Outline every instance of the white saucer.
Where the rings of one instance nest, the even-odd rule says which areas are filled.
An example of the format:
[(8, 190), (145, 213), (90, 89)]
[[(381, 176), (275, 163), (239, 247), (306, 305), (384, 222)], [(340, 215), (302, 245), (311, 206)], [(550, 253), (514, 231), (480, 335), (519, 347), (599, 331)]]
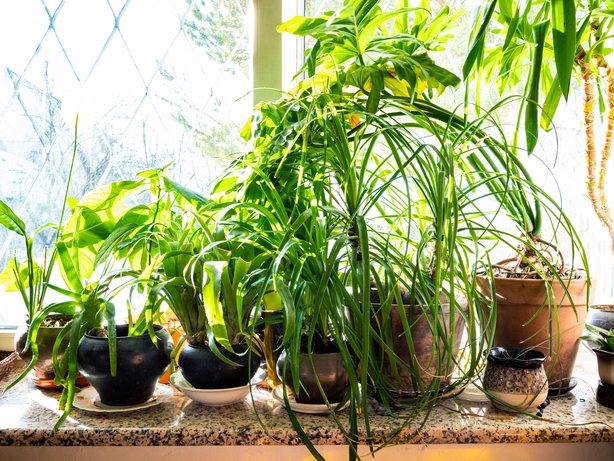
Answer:
[(94, 412), (124, 412), (137, 410), (157, 405), (172, 398), (173, 392), (172, 387), (157, 383), (153, 396), (147, 401), (140, 404), (125, 406), (109, 406), (102, 403), (96, 390), (91, 386), (76, 394), (73, 403), (74, 407), (87, 411)]
[[(196, 389), (185, 379), (179, 370), (170, 376), (170, 383), (177, 389), (193, 400), (199, 403), (211, 406), (221, 406), (226, 405), (243, 400), (250, 393), (250, 384), (234, 388), (218, 389)], [(259, 369), (251, 381), (252, 386), (259, 384), (266, 379), (266, 370)]]
[[(339, 403), (330, 403), (330, 407), (325, 404), (306, 404), (297, 402), (293, 393), (288, 390), (288, 399), (291, 409), (295, 412), (309, 414), (327, 414), (331, 412), (331, 408), (334, 409)], [(285, 406), (282, 386), (281, 385), (274, 388), (271, 396)], [(338, 410), (343, 410), (349, 406), (349, 399), (348, 401)]]

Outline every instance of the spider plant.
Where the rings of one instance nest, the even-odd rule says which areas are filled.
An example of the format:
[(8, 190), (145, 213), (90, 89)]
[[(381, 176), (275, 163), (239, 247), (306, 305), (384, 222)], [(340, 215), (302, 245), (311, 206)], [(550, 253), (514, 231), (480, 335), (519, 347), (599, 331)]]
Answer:
[[(346, 1), (342, 9), (316, 18), (299, 17), (279, 26), (280, 30), (317, 39), (306, 60), (307, 79), (300, 81), (285, 99), (260, 105), (248, 128), (253, 128), (254, 148), (235, 167), (248, 165), (252, 175), (234, 183), (236, 197), (283, 213), (291, 224), (310, 209), (310, 216), (292, 231), (298, 245), (308, 249), (303, 257), (291, 262), (294, 290), (297, 307), (304, 298), (312, 316), (304, 316), (302, 321), (317, 322), (348, 347), (343, 354), (351, 376), (349, 431), (345, 432), (354, 457), (358, 415), (362, 412), (368, 444), (380, 441), (369, 432), (367, 399), (375, 395), (391, 413), (397, 405), (413, 408), (394, 433), (421, 417), (419, 411), (462, 388), (483, 367), (482, 352), (493, 340), (486, 333), (496, 317), (493, 303), (487, 311), (479, 308), (484, 299), (475, 285), (478, 262), (484, 260), (493, 243), (501, 240), (512, 247), (523, 241), (539, 254), (531, 236), (540, 232), (544, 215), (559, 223), (572, 238), (573, 248), (584, 255), (573, 229), (555, 202), (534, 185), (527, 169), (490, 112), (472, 121), (439, 106), (430, 98), (458, 80), (427, 57), (427, 38), (439, 44), (446, 42), (437, 34), (447, 27), (446, 16), (438, 15), (429, 23), (426, 8), (412, 9), (404, 1), (398, 10), (383, 14), (377, 1)], [(446, 353), (432, 355), (448, 363), (437, 363), (435, 379), (427, 383), (418, 374), (415, 365), (404, 364), (390, 348), (390, 334), (382, 333), (370, 297), (372, 281), (382, 291), (385, 311), (395, 301), (402, 305), (401, 287), (409, 292), (410, 303), (421, 306), (431, 322), (429, 327), (435, 339), (432, 347)], [(453, 359), (454, 324), (461, 318), (466, 321), (470, 339), (463, 353), (469, 358), (461, 378), (452, 382), (449, 394), (439, 389), (442, 373)], [(409, 404), (395, 397), (393, 380), (380, 373), (385, 355), (397, 369), (410, 373), (419, 392)], [(497, 230), (493, 217), (503, 214), (517, 223), (522, 231), (520, 236)], [(451, 302), (454, 310), (448, 325), (441, 325), (438, 315), (443, 301)], [(318, 455), (298, 423), (293, 420), (304, 442)], [(458, 294), (466, 297), (466, 311), (456, 300)], [(405, 337), (410, 351), (413, 341), (407, 327)], [(348, 308), (351, 322), (338, 314)], [(318, 296), (305, 297), (313, 286)], [(317, 329), (309, 325), (306, 329), (312, 336)]]

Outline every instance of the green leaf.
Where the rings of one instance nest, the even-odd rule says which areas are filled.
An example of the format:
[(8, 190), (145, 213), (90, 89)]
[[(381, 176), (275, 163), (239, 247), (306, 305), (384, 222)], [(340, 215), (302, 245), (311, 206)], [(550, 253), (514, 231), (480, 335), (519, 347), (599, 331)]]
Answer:
[(134, 191), (143, 185), (144, 181), (124, 181), (114, 182), (100, 187), (87, 194), (78, 202), (77, 206), (80, 207), (88, 208), (93, 211), (97, 211), (109, 208), (125, 200), (134, 193)]
[(517, 8), (513, 17), (508, 26), (507, 32), (504, 44), (502, 50), (506, 50), (510, 44), (516, 33), (518, 27), (520, 16), (520, 12), (518, 8)]
[(251, 116), (250, 116), (242, 128), (240, 134), (241, 138), (247, 142), (249, 142), (252, 136), (252, 121), (253, 117)]
[(526, 142), (528, 153), (531, 154), (537, 145), (538, 135), (538, 103), (540, 84), (541, 67), (543, 56), (543, 51), (546, 34), (549, 26), (549, 19), (536, 25), (534, 29), (534, 54), (531, 69), (530, 85), (528, 93), (528, 98), (525, 111), (525, 126)]
[(174, 191), (184, 198), (196, 205), (200, 204), (203, 205), (208, 203), (208, 199), (203, 195), (197, 192), (171, 180), (165, 176), (163, 179), (166, 187), (170, 190)]
[[(0, 274), (0, 288), (8, 292), (20, 291), (20, 286), (27, 289), (30, 285), (30, 269), (27, 261), (23, 261), (17, 268), (15, 259), (11, 258), (7, 262), (6, 266)], [(42, 270), (38, 263), (34, 262), (32, 263), (33, 273), (33, 284), (36, 285), (42, 280)]]
[(23, 222), (13, 211), (6, 203), (0, 200), (0, 224), (12, 231), (20, 235), (25, 237), (27, 235), (26, 228), (25, 224)]
[(563, 97), (567, 100), (568, 96), (576, 51), (576, 5), (574, 0), (552, 0), (552, 23), (553, 43), (555, 62), (559, 82)]
[(384, 80), (382, 72), (380, 69), (375, 69), (371, 74), (371, 83), (372, 83), (367, 102), (366, 107), (367, 112), (374, 114), (378, 109), (382, 91), (384, 87)]
[(317, 40), (314, 45), (310, 50), (306, 61), (308, 72), (308, 77), (310, 78), (314, 76), (316, 72), (317, 61), (318, 53), (320, 49), (321, 44), (320, 40)]
[(558, 81), (558, 76), (555, 76), (552, 82), (544, 103), (540, 119), (540, 128), (546, 131), (553, 129), (553, 119), (559, 104), (562, 94), (561, 88)]
[(72, 258), (69, 250), (65, 243), (60, 241), (56, 243), (56, 248), (60, 264), (59, 264), (65, 283), (73, 292), (78, 293), (84, 292), (79, 271)]
[(206, 276), (203, 281), (202, 294), (204, 307), (207, 317), (208, 322), (212, 330), (216, 340), (224, 347), (229, 350), (232, 350), (224, 319), (224, 313), (220, 298), (223, 271), (227, 269), (227, 263), (223, 261), (206, 261), (204, 267)]
[(476, 62), (480, 62), (482, 58), (484, 47), (486, 31), (487, 31), (488, 25), (491, 19), (497, 4), (497, 0), (492, 0), (486, 11), (479, 28), (475, 36), (467, 57), (463, 66), (463, 78), (466, 80), (471, 72)]
[(327, 18), (325, 17), (311, 18), (300, 16), (296, 16), (291, 19), (277, 26), (277, 31), (281, 32), (285, 32), (300, 36), (309, 35), (313, 34), (315, 31), (319, 30), (322, 25), (326, 24)]

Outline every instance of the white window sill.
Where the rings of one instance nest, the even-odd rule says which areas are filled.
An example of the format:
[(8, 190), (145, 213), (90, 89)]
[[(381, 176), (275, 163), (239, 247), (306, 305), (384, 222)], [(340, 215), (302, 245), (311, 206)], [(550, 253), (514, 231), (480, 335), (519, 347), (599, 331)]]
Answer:
[(0, 329), (0, 350), (9, 351), (14, 350), (14, 336), (16, 329)]

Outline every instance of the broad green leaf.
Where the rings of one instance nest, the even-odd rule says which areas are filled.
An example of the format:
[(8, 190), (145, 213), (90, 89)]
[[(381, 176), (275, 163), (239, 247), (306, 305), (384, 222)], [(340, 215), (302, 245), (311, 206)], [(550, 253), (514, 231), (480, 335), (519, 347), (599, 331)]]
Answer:
[(79, 248), (83, 248), (89, 246), (99, 244), (105, 240), (113, 230), (117, 219), (126, 208), (122, 207), (119, 209), (104, 209), (99, 211), (95, 211), (86, 208), (80, 209), (78, 213), (72, 214), (66, 225), (62, 235), (62, 240), (72, 246)]
[(233, 175), (229, 177), (225, 177), (216, 183), (211, 193), (212, 196), (220, 194), (224, 194), (234, 188), (238, 180), (238, 176)]
[(78, 202), (77, 206), (89, 209), (93, 211), (98, 211), (109, 208), (125, 200), (144, 184), (144, 181), (123, 181), (115, 182), (102, 186), (87, 194)]
[(12, 231), (20, 235), (25, 237), (27, 235), (26, 228), (25, 224), (23, 222), (13, 211), (6, 203), (0, 200), (0, 224)]
[[(6, 266), (0, 274), (0, 289), (9, 292), (20, 291), (20, 286), (27, 289), (30, 285), (29, 270), (28, 261), (23, 261), (17, 268), (15, 259), (11, 258), (7, 262)], [(40, 283), (42, 276), (42, 269), (37, 262), (33, 262), (33, 273), (34, 277), (33, 281), (34, 285)]]
[(291, 19), (277, 26), (277, 30), (280, 32), (285, 32), (300, 36), (313, 34), (314, 30), (318, 30), (321, 26), (327, 22), (327, 18), (323, 17), (313, 18), (309, 18), (301, 16), (296, 16)]
[(575, 0), (552, 0), (552, 27), (554, 54), (559, 84), (560, 84), (563, 97), (567, 100), (569, 92), (570, 83), (576, 51), (576, 7)]

